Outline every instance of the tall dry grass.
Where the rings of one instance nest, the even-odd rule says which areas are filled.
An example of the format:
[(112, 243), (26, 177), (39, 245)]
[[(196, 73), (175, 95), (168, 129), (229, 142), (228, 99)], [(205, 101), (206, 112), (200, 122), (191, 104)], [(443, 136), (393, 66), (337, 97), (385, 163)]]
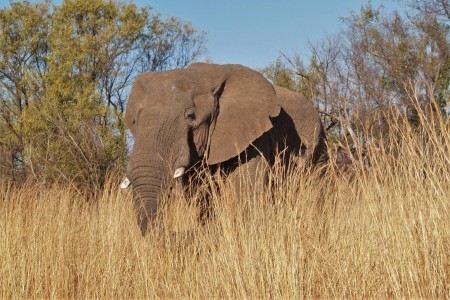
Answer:
[(145, 239), (140, 236), (134, 217), (130, 196), (120, 191), (113, 179), (103, 192), (89, 201), (68, 186), (46, 187), (34, 184), (18, 189), (4, 185), (0, 190), (0, 298), (7, 298), (233, 298), (373, 297), (418, 298), (448, 298), (450, 286), (450, 133), (443, 120), (438, 123), (423, 120), (421, 129), (413, 129), (399, 118), (391, 126), (391, 139), (383, 144), (375, 142), (368, 146), (366, 158), (358, 160), (345, 172), (331, 168), (326, 175), (296, 171), (286, 178), (275, 177), (276, 183), (264, 192), (246, 190), (238, 195), (234, 189), (222, 187), (221, 194), (213, 197), (215, 218), (202, 227), (197, 220), (195, 206), (174, 195), (160, 217), (160, 227), (152, 229)]

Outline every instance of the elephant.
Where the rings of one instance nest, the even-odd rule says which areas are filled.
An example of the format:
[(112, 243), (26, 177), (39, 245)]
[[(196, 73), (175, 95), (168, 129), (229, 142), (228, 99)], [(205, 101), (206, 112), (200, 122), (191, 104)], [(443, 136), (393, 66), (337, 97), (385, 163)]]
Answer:
[(125, 122), (134, 138), (134, 142), (127, 167), (126, 177), (121, 187), (133, 189), (136, 218), (142, 234), (145, 235), (149, 223), (154, 219), (158, 206), (158, 198), (163, 187), (175, 181), (187, 184), (188, 171), (200, 161), (213, 172), (219, 168), (229, 175), (245, 166), (248, 176), (256, 178), (258, 165), (262, 163), (269, 165), (274, 163), (276, 155), (282, 150), (286, 159), (292, 156), (302, 158), (314, 165), (327, 159), (327, 152), (325, 132), (318, 112), (312, 103), (300, 94), (278, 86), (274, 86), (258, 72), (242, 65), (232, 64), (223, 65), (204, 63), (195, 63), (185, 68), (159, 72), (146, 72), (139, 75), (135, 80), (132, 86), (125, 115)]

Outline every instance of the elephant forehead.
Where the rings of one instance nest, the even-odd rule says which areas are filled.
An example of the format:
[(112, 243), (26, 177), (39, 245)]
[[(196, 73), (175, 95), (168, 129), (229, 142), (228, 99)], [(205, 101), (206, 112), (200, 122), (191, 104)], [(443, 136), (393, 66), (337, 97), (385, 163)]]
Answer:
[(163, 78), (163, 80), (158, 80), (151, 83), (147, 88), (146, 96), (148, 97), (150, 101), (154, 103), (158, 102), (165, 105), (171, 105), (191, 106), (195, 97), (202, 93), (199, 83), (194, 80), (187, 78)]
[(156, 73), (144, 73), (139, 76), (134, 85), (132, 93), (133, 95), (129, 101), (129, 107), (134, 107), (135, 112), (143, 107), (152, 106), (162, 106), (166, 108), (175, 105), (185, 108), (189, 107), (193, 105), (193, 99), (208, 92), (206, 87), (207, 83), (199, 77), (197, 73), (186, 69), (174, 70)]
[(194, 96), (200, 93), (204, 90), (203, 82), (188, 72), (184, 74), (178, 74), (175, 76), (168, 78), (165, 84), (165, 89), (172, 91), (174, 93), (184, 94), (188, 94)]

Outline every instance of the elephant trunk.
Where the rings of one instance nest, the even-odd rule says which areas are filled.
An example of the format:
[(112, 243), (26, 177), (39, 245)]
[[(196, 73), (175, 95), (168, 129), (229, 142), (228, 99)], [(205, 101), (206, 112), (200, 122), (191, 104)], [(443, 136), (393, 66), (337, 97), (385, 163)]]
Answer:
[(142, 234), (145, 235), (149, 223), (155, 218), (158, 205), (158, 197), (162, 188), (162, 186), (166, 179), (161, 165), (153, 162), (145, 165), (145, 166), (140, 165), (136, 167), (131, 167), (127, 173), (128, 177), (132, 183), (134, 199), (134, 204), (137, 220)]
[[(138, 223), (143, 235), (147, 230), (148, 223), (155, 218), (156, 213), (158, 206), (158, 199), (162, 189), (167, 185), (174, 183), (174, 177), (181, 180), (187, 167), (189, 166), (190, 151), (189, 150), (188, 139), (185, 133), (185, 126), (181, 119), (177, 122), (167, 120), (172, 120), (170, 116), (161, 114), (157, 116), (148, 116), (147, 119), (141, 117), (141, 123), (150, 125), (140, 128), (135, 136), (135, 141), (128, 165), (127, 176), (131, 183), (133, 189), (135, 209)], [(164, 122), (157, 124), (152, 124), (157, 120), (164, 120)]]

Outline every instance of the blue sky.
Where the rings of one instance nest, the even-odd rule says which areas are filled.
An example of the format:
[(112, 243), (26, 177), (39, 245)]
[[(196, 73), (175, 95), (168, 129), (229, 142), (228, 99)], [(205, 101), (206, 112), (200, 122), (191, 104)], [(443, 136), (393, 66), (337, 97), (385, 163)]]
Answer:
[[(360, 7), (366, 4), (368, 0), (281, 0), (277, 1), (261, 0), (227, 0), (223, 1), (191, 0), (154, 0), (149, 2), (139, 0), (134, 2), (142, 6), (150, 3), (153, 8), (165, 15), (173, 15), (192, 22), (195, 28), (207, 32), (207, 44), (208, 52), (206, 56), (216, 63), (239, 63), (255, 68), (261, 68), (278, 58), (280, 51), (288, 55), (298, 54), (303, 57), (308, 55), (309, 47), (309, 42), (317, 42), (329, 34), (337, 33), (342, 26), (340, 17), (349, 16), (351, 11), (359, 11)], [(376, 7), (383, 5), (387, 10), (402, 9), (396, 1), (390, 0), (372, 0), (372, 5)]]
[[(165, 16), (177, 16), (186, 21), (191, 21), (194, 27), (199, 30), (207, 32), (207, 43), (208, 53), (204, 56), (216, 63), (238, 63), (254, 68), (261, 68), (278, 58), (280, 51), (288, 55), (298, 54), (302, 57), (307, 57), (309, 50), (309, 42), (316, 43), (327, 35), (336, 33), (343, 27), (339, 17), (348, 16), (352, 11), (359, 11), (360, 7), (366, 4), (368, 0), (281, 0), (277, 1), (261, 0), (225, 0), (221, 1), (211, 0), (134, 0), (136, 4), (141, 6), (150, 5)], [(387, 10), (402, 9), (395, 0), (372, 0), (372, 5), (376, 7), (383, 5)], [(8, 5), (9, 1), (5, 0), (0, 0), (0, 7)], [(53, 3), (61, 3), (61, 0), (54, 0)]]

